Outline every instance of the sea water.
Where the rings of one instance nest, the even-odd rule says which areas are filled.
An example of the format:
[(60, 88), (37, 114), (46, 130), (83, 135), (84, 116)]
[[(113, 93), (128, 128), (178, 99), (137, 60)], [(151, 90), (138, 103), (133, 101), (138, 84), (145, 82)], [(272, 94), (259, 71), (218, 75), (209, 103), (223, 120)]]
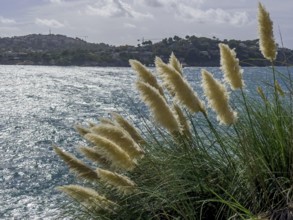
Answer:
[[(97, 122), (99, 117), (108, 117), (110, 112), (117, 111), (121, 114), (131, 116), (134, 122), (140, 117), (136, 111), (138, 106), (144, 106), (139, 101), (135, 88), (136, 74), (129, 68), (70, 67), (27, 66), (0, 66), (0, 219), (58, 219), (63, 204), (68, 199), (55, 189), (57, 186), (74, 183), (74, 176), (68, 172), (67, 168), (54, 152), (52, 146), (56, 145), (76, 155), (76, 147), (81, 144), (82, 140), (74, 129), (74, 125), (90, 121)], [(273, 78), (270, 68), (249, 67), (244, 69), (245, 89), (249, 94), (254, 94), (258, 85), (265, 81), (269, 81)], [(198, 94), (202, 95), (201, 86), (200, 68), (184, 68), (184, 74)], [(208, 68), (217, 78), (222, 79), (222, 74), (218, 68)], [(277, 69), (286, 73), (286, 68), (282, 67)]]

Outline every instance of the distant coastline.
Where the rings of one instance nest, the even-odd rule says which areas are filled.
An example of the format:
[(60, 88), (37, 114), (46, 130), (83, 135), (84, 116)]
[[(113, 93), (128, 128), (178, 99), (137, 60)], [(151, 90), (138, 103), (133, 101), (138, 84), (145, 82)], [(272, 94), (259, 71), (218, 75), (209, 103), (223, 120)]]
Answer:
[[(0, 38), (0, 64), (17, 65), (38, 65), (61, 66), (76, 66), (129, 67), (128, 59), (137, 59), (148, 66), (152, 66), (155, 56), (161, 56), (166, 62), (172, 51), (185, 66), (219, 66), (219, 54), (218, 43), (223, 42), (236, 50), (239, 59), (242, 66), (266, 66), (270, 64), (262, 58), (258, 45), (258, 40), (248, 40), (244, 41), (236, 40), (220, 40), (215, 37), (211, 38), (191, 36), (187, 36), (183, 38), (176, 36), (163, 39), (155, 43), (149, 40), (143, 41), (136, 46), (125, 45), (121, 46), (114, 46), (103, 43), (89, 43), (79, 38), (73, 38), (62, 35), (56, 35), (50, 34), (49, 35), (33, 34), (24, 36)], [(280, 66), (293, 64), (293, 50), (285, 48), (279, 48), (276, 65)]]

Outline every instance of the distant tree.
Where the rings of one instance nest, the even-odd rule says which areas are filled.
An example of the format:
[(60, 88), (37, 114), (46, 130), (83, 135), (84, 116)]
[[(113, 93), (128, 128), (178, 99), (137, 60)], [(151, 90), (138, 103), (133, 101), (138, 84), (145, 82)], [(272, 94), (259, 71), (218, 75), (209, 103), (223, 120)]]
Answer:
[(230, 39), (228, 43), (231, 48), (236, 48), (237, 47), (239, 43), (238, 44), (237, 40), (232, 39), (231, 41)]
[(162, 44), (167, 45), (168, 45), (168, 40), (169, 39), (165, 38), (162, 40)]
[(220, 39), (215, 36), (213, 36), (212, 39), (216, 41), (220, 41), (218, 40)]
[(168, 39), (168, 43), (169, 45), (173, 43), (173, 38), (169, 37)]
[(145, 46), (151, 46), (153, 44), (151, 40), (147, 40), (147, 41), (142, 42), (142, 45)]
[(200, 52), (198, 49), (194, 48), (193, 48), (189, 50), (188, 50), (187, 54), (185, 58), (186, 63), (189, 65), (193, 65), (201, 59)]
[(63, 50), (61, 54), (63, 56), (68, 56), (70, 53), (70, 51), (68, 50)]
[(178, 42), (179, 41), (182, 39), (178, 36), (176, 34), (173, 38), (173, 40)]

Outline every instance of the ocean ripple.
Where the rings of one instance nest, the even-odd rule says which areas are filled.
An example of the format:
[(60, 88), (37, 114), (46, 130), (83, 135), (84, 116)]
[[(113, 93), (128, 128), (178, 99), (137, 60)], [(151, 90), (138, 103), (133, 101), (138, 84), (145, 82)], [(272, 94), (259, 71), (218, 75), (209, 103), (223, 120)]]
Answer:
[[(65, 197), (55, 190), (56, 186), (72, 183), (74, 179), (73, 175), (69, 173), (67, 168), (53, 151), (52, 145), (56, 144), (72, 153), (82, 141), (73, 128), (76, 123), (83, 123), (90, 120), (97, 121), (99, 117), (108, 117), (110, 111), (117, 110), (124, 114), (130, 114), (135, 118), (140, 104), (134, 91), (135, 74), (128, 68), (65, 67), (27, 66), (0, 66), (0, 153), (1, 157), (0, 164), (0, 219), (57, 219)], [(185, 73), (194, 88), (201, 94), (200, 83), (200, 68), (185, 68)], [(265, 78), (262, 68), (246, 68), (245, 78), (253, 82)], [(218, 76), (220, 75), (219, 68), (210, 68)], [(134, 99), (133, 103), (129, 97)]]

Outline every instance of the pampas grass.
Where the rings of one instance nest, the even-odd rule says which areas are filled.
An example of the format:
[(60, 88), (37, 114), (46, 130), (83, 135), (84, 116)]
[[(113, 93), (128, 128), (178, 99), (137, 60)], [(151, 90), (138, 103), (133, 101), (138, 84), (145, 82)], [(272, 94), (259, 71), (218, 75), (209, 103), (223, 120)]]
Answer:
[(273, 31), (273, 23), (271, 19), (269, 14), (261, 3), (259, 3), (258, 8), (258, 24), (259, 38), (260, 50), (265, 58), (272, 62), (276, 59), (277, 51), (276, 43), (275, 43)]
[(224, 73), (226, 83), (227, 82), (230, 84), (232, 89), (234, 90), (238, 89), (242, 89), (244, 85), (244, 83), (242, 79), (242, 75), (243, 71), (240, 67), (239, 65), (239, 61), (236, 57), (236, 53), (235, 51), (230, 49), (228, 45), (221, 43), (219, 45), (220, 50), (220, 54), (221, 60), (220, 58), (221, 68)]
[(163, 96), (160, 95), (159, 91), (150, 85), (146, 83), (138, 81), (136, 84), (138, 89), (140, 92), (142, 100), (148, 105), (153, 114), (155, 121), (164, 127), (171, 133), (180, 131), (180, 127), (178, 122), (174, 114), (163, 97)]
[(128, 133), (123, 129), (114, 125), (108, 124), (102, 124), (91, 128), (92, 132), (97, 134), (110, 140), (116, 144), (122, 149), (133, 159), (138, 158), (143, 156), (143, 151), (136, 143)]
[[(105, 124), (115, 125), (115, 123), (109, 119), (107, 118), (99, 118), (100, 123)], [(91, 127), (97, 126), (95, 125)]]
[(190, 126), (188, 121), (187, 120), (187, 119), (184, 114), (179, 105), (175, 104), (173, 105), (174, 111), (174, 113), (175, 111), (178, 118), (178, 120), (180, 124), (181, 129), (183, 134), (190, 138), (191, 136)]
[(264, 102), (267, 102), (267, 98), (263, 91), (263, 90), (259, 85), (257, 88), (257, 91), (260, 96)]
[(156, 78), (143, 64), (136, 60), (130, 60), (129, 62), (131, 66), (136, 72), (138, 75), (140, 80), (143, 82), (147, 83), (158, 90), (161, 96), (164, 96), (164, 93), (162, 88), (158, 83)]
[(280, 85), (276, 79), (274, 84), (275, 88), (279, 95), (284, 96), (285, 95), (283, 90), (281, 86)]
[[(273, 81), (259, 82), (257, 89), (259, 96), (252, 97), (244, 89), (242, 72), (236, 52), (224, 44), (219, 44), (221, 60), (221, 69), (225, 74), (218, 79), (205, 69), (201, 69), (203, 95), (199, 98), (196, 91), (202, 88), (192, 88), (184, 77), (184, 72), (178, 59), (172, 52), (168, 65), (157, 57), (155, 61), (156, 69), (163, 82), (163, 87), (153, 74), (139, 61), (131, 60), (130, 63), (138, 77), (136, 85), (141, 99), (148, 107), (152, 116), (151, 121), (146, 117), (141, 117), (134, 123), (115, 113), (112, 114), (112, 120), (102, 118), (99, 124), (90, 123), (88, 127), (78, 126), (77, 130), (90, 146), (78, 148), (85, 158), (95, 162), (92, 169), (76, 157), (55, 147), (56, 152), (78, 175), (94, 181), (90, 182), (92, 188), (80, 186), (64, 186), (60, 189), (86, 207), (77, 207), (85, 212), (83, 219), (166, 219), (209, 220), (268, 219), (273, 220), (292, 219), (293, 190), (293, 125), (291, 88), (287, 87), (282, 88), (278, 81), (276, 68), (272, 67)], [(273, 64), (276, 52), (269, 15), (259, 3), (260, 49), (265, 57)], [(230, 94), (225, 87), (228, 83), (232, 87), (231, 103), (229, 99)], [(221, 126), (214, 120), (215, 114), (210, 114), (210, 108), (214, 111)], [(208, 104), (207, 110), (201, 100), (206, 100)], [(164, 90), (169, 90), (171, 95), (165, 95)], [(140, 129), (136, 128), (133, 124), (140, 124)], [(79, 218), (73, 214), (73, 218)], [(203, 114), (192, 114), (196, 112)]]
[(175, 95), (175, 99), (180, 103), (186, 106), (192, 113), (197, 112), (205, 112), (205, 108), (203, 104), (199, 99), (186, 80), (172, 67), (171, 67), (163, 62), (159, 57), (156, 57), (155, 61), (156, 67), (157, 70), (164, 81), (165, 85), (172, 90), (172, 91)]
[(172, 52), (170, 57), (169, 60), (169, 65), (173, 67), (179, 74), (180, 72), (181, 77), (183, 74), (183, 70), (182, 65), (176, 57), (174, 53)]
[(93, 189), (86, 187), (85, 187), (78, 185), (67, 185), (59, 187), (57, 189), (65, 193), (69, 196), (78, 201), (82, 203), (89, 208), (100, 209), (112, 210), (116, 205), (115, 203), (107, 199), (103, 196), (102, 196), (97, 192)]
[(71, 170), (77, 173), (78, 177), (80, 177), (84, 179), (92, 181), (96, 181), (98, 178), (98, 177), (95, 171), (90, 168), (89, 166), (85, 165), (82, 161), (78, 159), (73, 155), (67, 152), (61, 150), (61, 149), (56, 146), (54, 146), (54, 149), (57, 154), (64, 160)]
[(80, 135), (82, 136), (86, 135), (86, 134), (91, 132), (92, 131), (88, 128), (86, 128), (80, 125), (76, 125), (75, 128)]
[(229, 102), (229, 97), (226, 88), (217, 80), (212, 76), (212, 74), (207, 71), (203, 69), (202, 72), (202, 79), (203, 77), (202, 84), (205, 95), (207, 96), (210, 107), (218, 114), (217, 118), (221, 123), (229, 125), (235, 123), (237, 119), (237, 113), (232, 110), (231, 109), (228, 102)]
[(145, 144), (145, 141), (137, 129), (128, 121), (120, 115), (116, 113), (113, 112), (112, 115), (115, 120), (118, 124), (120, 126), (129, 134), (136, 143), (141, 144)]
[(109, 186), (117, 189), (118, 191), (119, 192), (125, 195), (128, 194), (133, 193), (135, 189), (136, 184), (131, 180), (127, 177), (123, 175), (113, 172), (103, 169), (98, 168), (97, 171), (98, 175), (101, 180), (105, 184)]
[(92, 133), (88, 133), (90, 134), (85, 135), (85, 139), (95, 144), (95, 147), (98, 153), (100, 154), (109, 161), (110, 161), (112, 166), (118, 169), (133, 170), (136, 164), (130, 157), (127, 153), (116, 144), (108, 139), (98, 135)]
[(86, 157), (90, 160), (104, 167), (110, 167), (110, 162), (104, 157), (93, 148), (91, 147), (81, 146), (80, 148), (79, 146), (79, 151)]

